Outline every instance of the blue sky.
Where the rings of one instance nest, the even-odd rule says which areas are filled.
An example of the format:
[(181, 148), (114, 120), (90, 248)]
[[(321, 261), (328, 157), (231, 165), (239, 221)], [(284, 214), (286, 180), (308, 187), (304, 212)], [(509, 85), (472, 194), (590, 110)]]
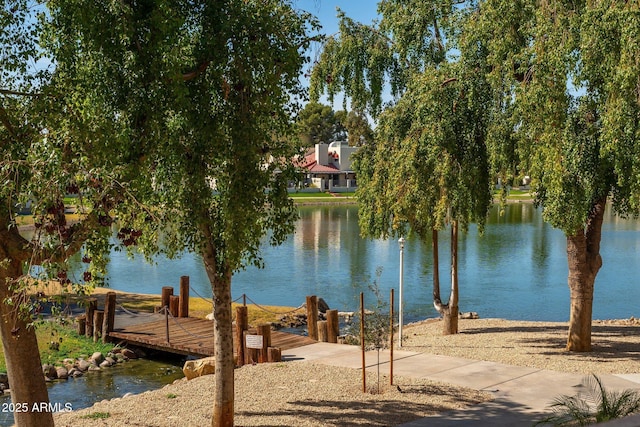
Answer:
[[(329, 36), (335, 34), (338, 29), (337, 7), (338, 7), (349, 17), (357, 21), (365, 24), (369, 24), (374, 20), (379, 18), (377, 11), (377, 1), (373, 0), (299, 0), (294, 4), (297, 8), (308, 12), (317, 17), (322, 26), (321, 33)], [(337, 111), (343, 109), (342, 101), (342, 97), (336, 96), (332, 108)], [(317, 44), (311, 47), (310, 56), (313, 60), (319, 53), (320, 46)], [(321, 97), (320, 102), (324, 104), (329, 104), (327, 97)]]
[(332, 34), (337, 31), (337, 27), (336, 8), (338, 7), (345, 12), (347, 16), (363, 23), (369, 23), (377, 17), (377, 1), (367, 0), (298, 0), (296, 6), (300, 9), (310, 12), (318, 18), (323, 26), (323, 33)]

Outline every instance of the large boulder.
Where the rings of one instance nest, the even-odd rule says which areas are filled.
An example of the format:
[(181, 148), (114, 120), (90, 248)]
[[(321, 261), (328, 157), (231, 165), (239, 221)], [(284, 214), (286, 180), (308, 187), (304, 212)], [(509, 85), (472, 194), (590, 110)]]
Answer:
[(0, 384), (6, 384), (8, 387), (9, 382), (7, 373), (0, 372)]
[(83, 372), (77, 368), (76, 367), (72, 367), (68, 372), (68, 376), (74, 378), (78, 377), (83, 375)]
[(213, 356), (195, 360), (190, 360), (186, 361), (183, 367), (183, 372), (185, 376), (188, 380), (205, 375), (215, 374), (215, 357)]
[(56, 377), (59, 379), (63, 380), (68, 378), (68, 371), (66, 367), (56, 367)]
[(90, 361), (97, 365), (100, 365), (105, 359), (102, 353), (100, 352), (96, 352), (90, 357)]
[(88, 361), (83, 359), (79, 359), (76, 364), (77, 369), (82, 372), (86, 372), (88, 370), (91, 365), (92, 364)]
[(56, 379), (57, 377), (57, 372), (55, 366), (47, 364), (43, 364), (45, 365), (42, 365), (42, 370), (45, 377), (49, 379)]

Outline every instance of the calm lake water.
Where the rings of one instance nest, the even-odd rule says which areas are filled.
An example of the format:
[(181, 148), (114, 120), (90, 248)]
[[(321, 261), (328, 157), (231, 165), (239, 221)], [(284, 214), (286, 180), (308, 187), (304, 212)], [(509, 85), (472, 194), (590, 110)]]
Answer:
[[(380, 268), (382, 272), (377, 280), (383, 296), (387, 300), (390, 288), (395, 288), (397, 301), (399, 278), (399, 246), (397, 240), (373, 240), (360, 238), (356, 206), (315, 206), (299, 208), (300, 218), (294, 232), (281, 247), (266, 246), (263, 253), (266, 269), (249, 268), (236, 274), (232, 282), (232, 296), (239, 299), (244, 294), (259, 304), (297, 306), (304, 303), (306, 295), (316, 295), (325, 299), (331, 308), (348, 311), (357, 310), (360, 292), (365, 292), (365, 304), (375, 302), (367, 286), (376, 279), (376, 270)], [(484, 234), (480, 236), (474, 225), (459, 240), (460, 311), (476, 311), (482, 318), (495, 317), (523, 320), (567, 321), (569, 314), (569, 294), (567, 283), (566, 239), (561, 231), (554, 229), (542, 221), (541, 212), (528, 203), (508, 205), (501, 217), (497, 205), (492, 208)], [(601, 251), (604, 263), (596, 282), (594, 318), (626, 318), (640, 315), (640, 285), (640, 265), (637, 261), (640, 245), (640, 221), (618, 219), (608, 210), (604, 222)], [(158, 294), (163, 286), (178, 286), (180, 275), (190, 275), (192, 289), (204, 297), (211, 298), (211, 291), (201, 260), (197, 255), (189, 253), (176, 260), (158, 259), (155, 265), (146, 264), (141, 256), (131, 261), (122, 252), (113, 252), (109, 282), (112, 288), (125, 291)], [(420, 242), (415, 236), (408, 236), (404, 252), (404, 322), (437, 316), (432, 304), (432, 265), (431, 242)], [(440, 237), (440, 268), (441, 286), (447, 296), (449, 287), (449, 233), (445, 230)]]
[[(158, 389), (184, 376), (177, 362), (173, 360), (133, 360), (99, 371), (88, 373), (81, 377), (50, 383), (48, 389), (49, 399), (51, 403), (63, 408), (68, 405), (74, 410), (86, 408), (102, 400), (120, 397), (127, 393), (139, 394), (151, 389)], [(2, 406), (6, 410), (0, 411), (0, 426), (10, 426), (14, 424), (13, 415), (6, 406)], [(11, 401), (10, 395), (0, 396), (0, 405), (8, 405)]]

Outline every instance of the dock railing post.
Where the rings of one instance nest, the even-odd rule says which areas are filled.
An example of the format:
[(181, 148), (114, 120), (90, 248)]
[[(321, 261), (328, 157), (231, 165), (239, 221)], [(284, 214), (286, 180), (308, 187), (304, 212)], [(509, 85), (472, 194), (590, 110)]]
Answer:
[(189, 317), (189, 291), (190, 283), (189, 276), (180, 276), (180, 282), (179, 289), (180, 287), (179, 300), (179, 312), (178, 317), (184, 318), (185, 317)]

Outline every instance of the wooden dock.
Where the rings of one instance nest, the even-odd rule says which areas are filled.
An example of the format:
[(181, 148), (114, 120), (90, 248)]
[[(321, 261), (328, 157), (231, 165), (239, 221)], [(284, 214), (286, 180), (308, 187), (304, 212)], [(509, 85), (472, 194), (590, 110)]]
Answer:
[[(108, 333), (109, 338), (113, 341), (176, 354), (205, 357), (214, 355), (213, 326), (213, 321), (197, 318), (185, 317), (183, 318), (170, 318), (168, 322), (169, 330), (169, 339), (167, 343), (167, 322), (164, 318), (143, 323), (129, 325), (117, 328), (117, 320), (115, 329)], [(317, 342), (309, 337), (278, 331), (271, 331), (271, 347), (278, 347), (283, 351)]]

